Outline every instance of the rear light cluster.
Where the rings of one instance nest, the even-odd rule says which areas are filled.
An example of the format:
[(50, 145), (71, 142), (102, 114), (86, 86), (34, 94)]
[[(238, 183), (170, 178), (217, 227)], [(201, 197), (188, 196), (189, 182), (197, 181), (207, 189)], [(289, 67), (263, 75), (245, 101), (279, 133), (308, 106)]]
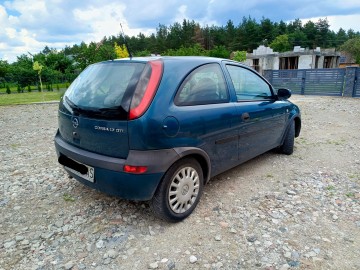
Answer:
[(145, 113), (152, 101), (155, 95), (157, 89), (159, 85), (163, 71), (163, 61), (158, 60), (148, 62), (143, 71), (141, 75), (133, 96), (131, 103), (129, 114), (129, 120), (132, 120), (138, 118)]

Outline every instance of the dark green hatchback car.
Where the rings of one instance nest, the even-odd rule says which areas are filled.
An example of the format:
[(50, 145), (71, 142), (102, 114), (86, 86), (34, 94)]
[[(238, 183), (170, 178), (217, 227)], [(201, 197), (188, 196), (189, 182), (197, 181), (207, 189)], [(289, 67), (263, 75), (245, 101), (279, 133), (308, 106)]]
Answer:
[(70, 175), (86, 185), (104, 192), (132, 200), (149, 200), (157, 216), (170, 221), (179, 221), (189, 216), (199, 202), (204, 186), (210, 178), (274, 148), (278, 148), (283, 154), (292, 154), (294, 145), (294, 138), (300, 135), (301, 121), (299, 108), (287, 99), (292, 95), (288, 89), (275, 90), (264, 78), (251, 68), (230, 60), (205, 57), (156, 57), (154, 58), (131, 58), (98, 63), (90, 66), (79, 75), (66, 92), (60, 103), (58, 116), (59, 128), (55, 138), (55, 144), (59, 162)]

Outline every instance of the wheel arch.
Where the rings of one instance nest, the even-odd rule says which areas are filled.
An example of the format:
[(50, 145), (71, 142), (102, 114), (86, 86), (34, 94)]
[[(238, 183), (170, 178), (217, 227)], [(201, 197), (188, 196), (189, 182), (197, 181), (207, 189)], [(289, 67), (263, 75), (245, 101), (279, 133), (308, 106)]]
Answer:
[(180, 158), (176, 161), (187, 158), (193, 158), (197, 161), (198, 161), (203, 171), (204, 183), (205, 184), (210, 180), (211, 170), (211, 164), (210, 159), (206, 152), (198, 148), (186, 147), (184, 148), (175, 148), (174, 150), (178, 153), (179, 157)]
[(294, 118), (295, 126), (295, 137), (299, 137), (301, 129), (301, 120), (299, 116), (297, 116)]

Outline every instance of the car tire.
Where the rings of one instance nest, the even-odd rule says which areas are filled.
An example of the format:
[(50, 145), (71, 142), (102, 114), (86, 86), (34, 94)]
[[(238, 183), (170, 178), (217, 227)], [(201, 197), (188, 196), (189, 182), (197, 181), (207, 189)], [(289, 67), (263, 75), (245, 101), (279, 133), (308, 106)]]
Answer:
[(295, 130), (295, 125), (293, 120), (292, 122), (291, 122), (285, 137), (284, 140), (283, 144), (280, 147), (280, 152), (287, 155), (291, 155), (293, 152), (294, 148)]
[(203, 172), (199, 163), (193, 158), (185, 158), (174, 163), (165, 174), (152, 199), (150, 203), (155, 215), (164, 220), (172, 222), (177, 222), (182, 220), (189, 216), (197, 206), (201, 196), (203, 188)]

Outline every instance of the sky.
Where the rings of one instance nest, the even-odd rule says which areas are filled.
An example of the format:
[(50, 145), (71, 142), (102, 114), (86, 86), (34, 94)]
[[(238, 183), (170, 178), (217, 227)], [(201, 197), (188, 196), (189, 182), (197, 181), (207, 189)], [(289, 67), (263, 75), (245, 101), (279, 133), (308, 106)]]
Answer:
[(282, 21), (289, 22), (299, 18), (305, 23), (309, 20), (316, 22), (320, 18), (328, 18), (331, 30), (337, 31), (340, 27), (346, 30), (351, 29), (360, 32), (360, 0), (304, 0), (300, 1), (278, 0), (188, 0), (74, 0), (18, 0), (6, 1), (0, 0), (0, 60), (6, 60), (10, 63), (16, 61), (16, 55), (39, 53), (46, 45), (50, 48), (63, 49), (66, 45), (70, 46), (83, 42), (100, 41), (104, 36), (119, 35), (121, 22), (125, 33), (130, 36), (135, 36), (141, 33), (148, 35), (155, 32), (159, 24), (168, 25), (188, 19), (197, 22), (202, 26), (211, 25), (225, 26), (228, 20), (232, 20), (235, 25), (239, 24), (244, 16), (253, 18), (259, 21), (264, 17), (274, 22)]

